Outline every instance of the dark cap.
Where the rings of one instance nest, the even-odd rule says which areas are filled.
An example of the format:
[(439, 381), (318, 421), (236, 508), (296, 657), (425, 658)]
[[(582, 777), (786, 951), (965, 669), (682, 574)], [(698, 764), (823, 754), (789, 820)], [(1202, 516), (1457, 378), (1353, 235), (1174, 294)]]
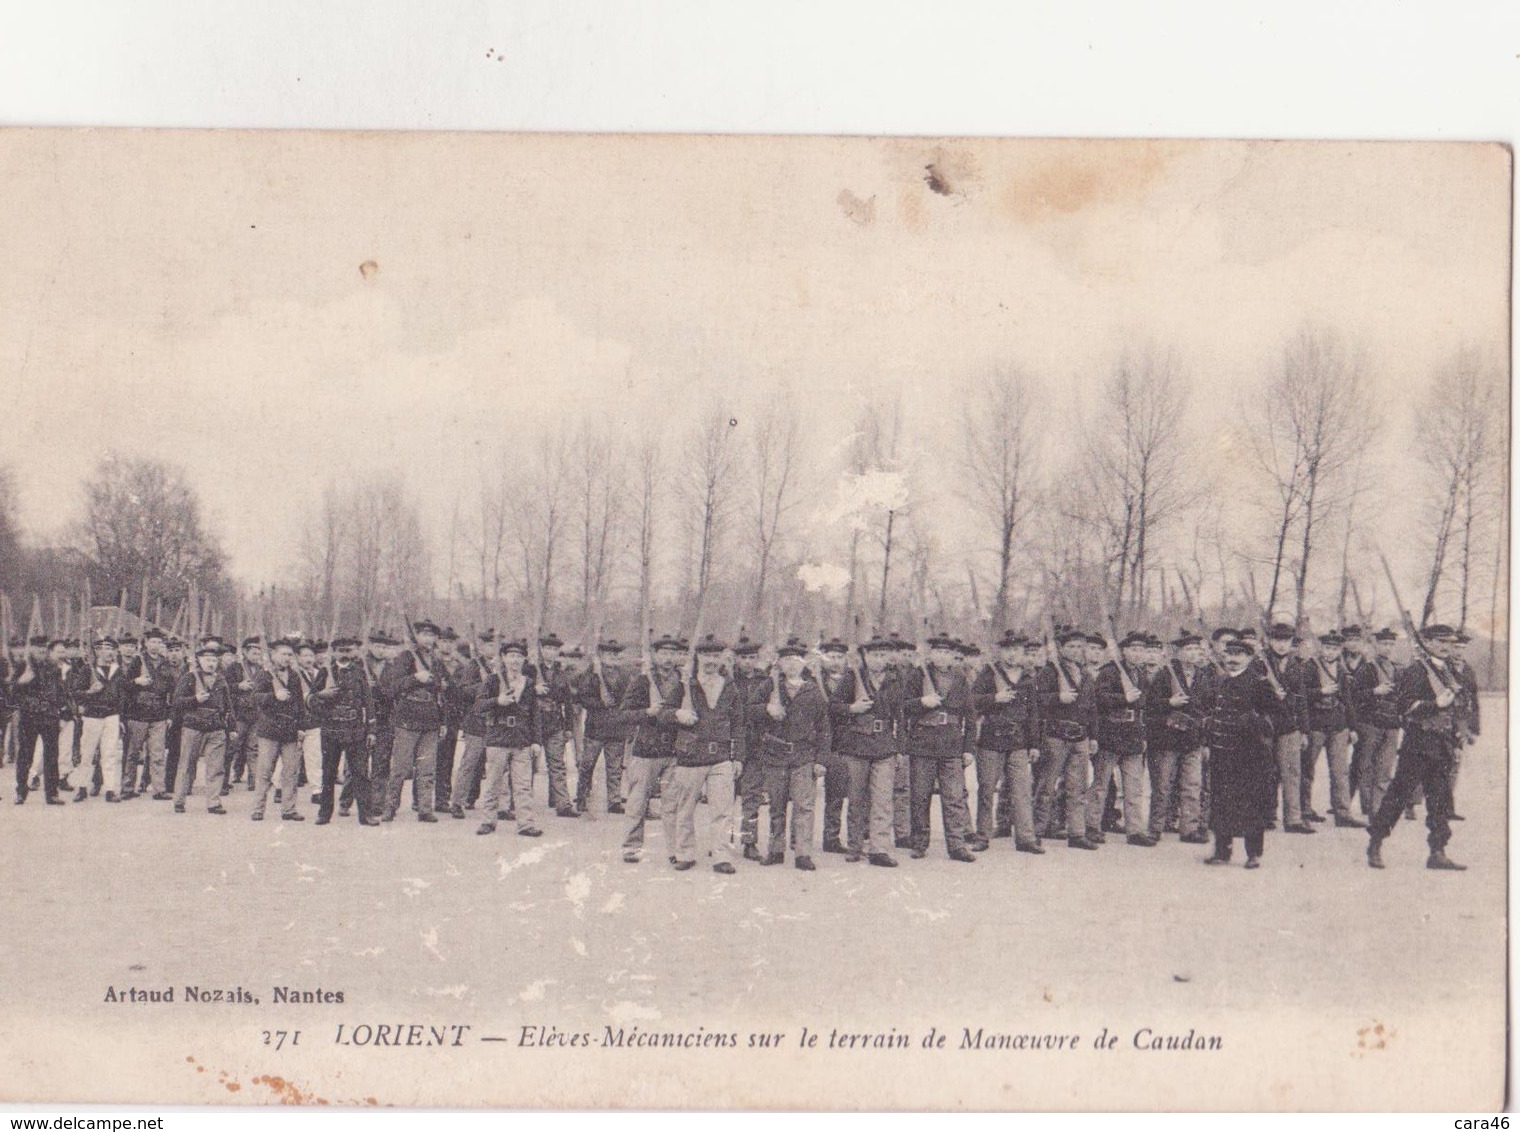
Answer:
[(1223, 646), (1223, 650), (1226, 654), (1233, 655), (1241, 655), (1248, 656), (1252, 655), (1252, 650), (1250, 646), (1244, 642), (1238, 639), (1232, 639)]
[(1321, 645), (1332, 646), (1339, 646), (1345, 643), (1345, 638), (1338, 632), (1332, 630), (1319, 635), (1318, 640)]
[(1455, 641), (1457, 637), (1456, 631), (1448, 625), (1437, 623), (1426, 626), (1420, 632), (1422, 637), (1427, 640), (1442, 640)]
[(1217, 643), (1225, 638), (1235, 639), (1240, 637), (1240, 632), (1236, 629), (1224, 626), (1219, 626), (1210, 635), (1211, 640)]
[(598, 642), (597, 649), (600, 652), (615, 654), (621, 654), (624, 650), (625, 646), (615, 638), (605, 638)]
[(1373, 635), (1373, 639), (1380, 642), (1392, 642), (1397, 640), (1399, 635), (1396, 631), (1391, 628), (1386, 627), (1376, 631)]
[(498, 651), (502, 655), (506, 655), (510, 653), (516, 653), (526, 658), (528, 651), (526, 641), (515, 639), (510, 640), (504, 640), (500, 643)]
[(1284, 622), (1276, 622), (1269, 627), (1267, 635), (1270, 640), (1295, 640), (1296, 632), (1293, 626)]
[(350, 636), (341, 636), (334, 639), (331, 643), (331, 648), (335, 650), (339, 649), (359, 647), (361, 643), (358, 637)]
[(198, 657), (210, 655), (219, 657), (222, 651), (221, 646), (217, 644), (203, 644), (195, 650), (195, 655)]
[(837, 636), (835, 636), (819, 644), (819, 651), (825, 653), (832, 653), (843, 654), (849, 651), (847, 644)]
[(695, 653), (705, 655), (720, 654), (727, 650), (727, 644), (719, 639), (713, 633), (708, 633), (696, 644)]
[(778, 657), (804, 657), (809, 650), (806, 644), (796, 636), (792, 636), (776, 650)]
[(413, 622), (412, 629), (414, 634), (430, 633), (436, 636), (440, 633), (439, 627), (432, 621), (426, 618)]
[(742, 634), (733, 647), (734, 655), (742, 657), (753, 657), (758, 655), (761, 650), (761, 643)]
[(155, 626), (147, 629), (143, 635), (144, 640), (153, 639), (166, 639), (166, 632)]
[(1179, 632), (1179, 635), (1170, 643), (1178, 649), (1197, 644), (1202, 644), (1202, 639), (1196, 634), (1184, 629)]
[(538, 642), (541, 647), (562, 647), (564, 643), (554, 632), (550, 631), (541, 635)]
[(679, 637), (669, 634), (665, 634), (653, 641), (650, 646), (652, 650), (685, 651), (686, 645)]
[(1119, 643), (1119, 647), (1122, 649), (1138, 646), (1143, 647), (1148, 647), (1150, 641), (1144, 632), (1134, 631), (1125, 636)]

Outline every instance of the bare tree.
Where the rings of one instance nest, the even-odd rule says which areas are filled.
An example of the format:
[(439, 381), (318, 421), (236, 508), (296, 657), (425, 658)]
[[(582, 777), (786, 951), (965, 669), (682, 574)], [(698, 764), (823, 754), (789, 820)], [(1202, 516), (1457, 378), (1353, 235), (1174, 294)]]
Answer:
[(791, 398), (785, 397), (774, 402), (755, 419), (748, 431), (747, 459), (749, 476), (750, 532), (755, 559), (754, 576), (746, 616), (750, 624), (760, 625), (778, 542), (783, 535), (783, 524), (797, 502), (796, 466), (799, 456), (800, 419)]
[(1460, 619), (1465, 624), (1469, 600), (1473, 535), (1488, 502), (1491, 464), (1495, 447), (1493, 433), (1501, 407), (1498, 386), (1492, 371), (1475, 351), (1465, 350), (1434, 375), (1422, 401), (1416, 425), (1416, 446), (1429, 478), (1434, 518), (1430, 565), (1421, 616), (1422, 626), (1432, 618), (1454, 538), (1456, 546)]
[(531, 449), (512, 452), (513, 465), (506, 491), (507, 509), (520, 552), (523, 582), (519, 620), (526, 626), (546, 626), (553, 616), (557, 561), (569, 526), (570, 496), (570, 453), (568, 441), (562, 430), (544, 432)]
[(726, 533), (735, 486), (735, 468), (738, 454), (729, 439), (738, 422), (715, 406), (702, 419), (691, 438), (681, 483), (687, 499), (687, 532), (694, 555), (694, 574), (690, 581), (694, 608), (701, 609), (713, 576), (721, 543)]
[(1113, 578), (1112, 611), (1116, 614), (1127, 602), (1133, 612), (1147, 606), (1150, 557), (1159, 530), (1195, 498), (1189, 449), (1183, 426), (1186, 401), (1179, 365), (1171, 353), (1151, 347), (1126, 353), (1116, 365), (1104, 389), (1102, 401), (1088, 429), (1084, 462), (1106, 536)]
[[(965, 407), (963, 419), (963, 446), (960, 462), (960, 488), (980, 520), (992, 530), (997, 560), (996, 585), (991, 612), (991, 632), (999, 635), (1007, 625), (1017, 535), (1029, 509), (1030, 482), (1033, 474), (1032, 398), (1023, 375), (1013, 370), (992, 373), (981, 384), (974, 401)], [(973, 605), (979, 606), (974, 574), (970, 575)]]
[[(1323, 329), (1304, 329), (1285, 348), (1282, 363), (1253, 403), (1260, 405), (1251, 438), (1257, 463), (1268, 473), (1277, 503), (1270, 587), (1265, 608), (1269, 615), (1277, 604), (1284, 572), (1289, 572), (1295, 589), (1295, 620), (1303, 621), (1315, 538), (1347, 499), (1345, 475), (1370, 442), (1378, 423), (1360, 361), (1333, 333)], [(1288, 547), (1297, 539), (1297, 562), (1288, 561)]]
[(623, 519), (626, 468), (609, 430), (594, 427), (589, 418), (581, 423), (572, 446), (575, 475), (574, 523), (577, 530), (580, 560), (580, 615), (589, 632), (594, 609), (605, 603), (612, 570), (615, 564), (618, 533)]
[(637, 600), (642, 635), (652, 620), (653, 551), (657, 528), (656, 486), (664, 472), (658, 434), (651, 429), (640, 448), (637, 459), (639, 478), (639, 579)]

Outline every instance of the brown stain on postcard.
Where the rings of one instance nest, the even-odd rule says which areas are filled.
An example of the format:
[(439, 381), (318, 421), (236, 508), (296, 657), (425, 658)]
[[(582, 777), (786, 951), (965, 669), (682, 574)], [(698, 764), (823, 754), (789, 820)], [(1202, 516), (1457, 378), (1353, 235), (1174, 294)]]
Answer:
[(1070, 151), (1036, 163), (1010, 181), (1001, 194), (1002, 211), (1020, 223), (1034, 224), (1077, 215), (1090, 207), (1140, 201), (1161, 176), (1173, 157), (1173, 147), (1166, 143), (1143, 142), (1072, 147)]

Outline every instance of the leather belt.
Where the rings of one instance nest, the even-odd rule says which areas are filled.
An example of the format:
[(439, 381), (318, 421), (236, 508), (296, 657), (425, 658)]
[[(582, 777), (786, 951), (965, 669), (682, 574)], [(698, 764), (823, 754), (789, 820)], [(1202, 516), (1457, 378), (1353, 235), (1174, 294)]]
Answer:
[(930, 727), (942, 727), (961, 722), (959, 715), (941, 710), (924, 715), (917, 722), (919, 726)]
[(1107, 722), (1114, 723), (1132, 723), (1137, 721), (1138, 717), (1138, 713), (1132, 709), (1127, 709), (1110, 712), (1105, 717)]

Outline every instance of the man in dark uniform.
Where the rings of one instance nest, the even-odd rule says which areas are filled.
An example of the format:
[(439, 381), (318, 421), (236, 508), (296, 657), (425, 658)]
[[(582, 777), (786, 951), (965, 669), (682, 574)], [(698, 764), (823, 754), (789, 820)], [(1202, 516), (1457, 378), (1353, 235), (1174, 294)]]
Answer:
[(391, 822), (399, 809), (403, 787), (408, 779), (413, 778), (413, 794), (419, 822), (436, 823), (434, 779), (439, 735), (443, 720), (443, 701), (448, 688), (447, 674), (436, 652), (439, 629), (431, 620), (420, 620), (412, 625), (413, 647), (402, 650), (387, 662), (380, 682), (392, 706), (393, 738), (384, 822)]
[(257, 745), (253, 730), (258, 711), (253, 698), (254, 680), (257, 673), (263, 669), (264, 661), (262, 643), (256, 636), (243, 639), (241, 659), (235, 660), (224, 675), (232, 692), (234, 705), (233, 724), (228, 750), (229, 782), (235, 783), (246, 779), (248, 791), (255, 789), (253, 768), (256, 764)]
[(1227, 865), (1231, 860), (1234, 837), (1243, 837), (1247, 854), (1246, 869), (1259, 869), (1264, 849), (1264, 833), (1273, 815), (1276, 791), (1272, 712), (1288, 698), (1285, 690), (1280, 696), (1251, 661), (1251, 646), (1238, 639), (1225, 644), (1223, 659), (1224, 673), (1211, 686), (1200, 689), (1193, 702), (1205, 713), (1205, 732), (1213, 762), (1213, 791), (1210, 820), (1215, 836), (1215, 852), (1204, 861), (1210, 865)]
[[(1100, 667), (1092, 683), (1094, 738), (1097, 749), (1093, 784), (1079, 804), (1086, 806), (1085, 836), (1100, 845), (1104, 840), (1101, 823), (1109, 781), (1116, 769), (1120, 772), (1123, 786), (1127, 844), (1154, 848), (1160, 839), (1154, 828), (1149, 834), (1141, 825), (1139, 802), (1145, 756), (1146, 726), (1144, 695), (1148, 680), (1141, 666), (1151, 644), (1144, 633), (1132, 632), (1118, 642), (1118, 660), (1110, 659)], [(1163, 813), (1171, 792), (1167, 790), (1161, 809)]]
[(448, 696), (456, 709), (463, 709), (460, 719), (460, 753), (455, 763), (447, 808), (453, 818), (462, 820), (473, 805), (472, 792), (478, 789), (484, 774), (488, 706), (480, 706), (480, 690), (500, 663), (500, 654), (494, 643), (494, 634), (487, 630), (477, 638), (473, 655), (462, 656), (463, 662), (454, 672)]
[(1396, 774), (1369, 827), (1368, 865), (1379, 870), (1384, 867), (1380, 847), (1391, 833), (1417, 787), (1423, 784), (1426, 800), (1429, 853), (1427, 869), (1458, 872), (1466, 868), (1447, 857), (1445, 850), (1450, 838), (1451, 772), (1460, 728), (1456, 709), (1461, 690), (1449, 661), (1455, 633), (1449, 626), (1434, 623), (1421, 631), (1424, 649), (1416, 645), (1416, 659), (1397, 674), (1395, 694), (1404, 728)]
[(1201, 638), (1184, 630), (1172, 643), (1177, 655), (1157, 671), (1146, 691), (1149, 744), (1148, 756), (1152, 786), (1148, 830), (1151, 837), (1160, 840), (1166, 816), (1175, 800), (1181, 842), (1207, 844), (1202, 812), (1202, 796), (1205, 741), (1200, 704), (1208, 702), (1213, 676)]
[[(705, 847), (707, 857), (714, 858), (713, 870), (721, 874), (735, 874), (734, 813), (735, 756), (747, 705), (739, 688), (722, 671), (722, 657), (728, 646), (709, 633), (694, 646), (697, 671), (684, 682), (680, 699), (666, 702), (666, 715), (679, 729), (675, 744), (676, 759), (666, 804), (675, 809), (675, 838), (671, 850), (678, 871), (694, 869)], [(698, 835), (697, 807), (704, 798), (708, 806), (704, 835)]]
[[(133, 790), (145, 789), (151, 781), (154, 800), (169, 800), (171, 796), (167, 790), (167, 755), (165, 747), (170, 713), (170, 702), (176, 677), (169, 664), (163, 631), (151, 627), (144, 635), (145, 652), (129, 665), (125, 676), (127, 691), (127, 771)], [(145, 763), (143, 781), (137, 783), (137, 770)], [(135, 793), (126, 793), (123, 798), (136, 797)]]
[[(624, 863), (635, 864), (641, 861), (650, 799), (656, 784), (667, 775), (674, 762), (676, 729), (674, 721), (660, 718), (667, 702), (678, 701), (682, 690), (678, 667), (685, 653), (681, 640), (668, 635), (651, 643), (652, 671), (631, 678), (620, 703), (625, 725), (631, 733), (628, 761), (626, 765), (626, 825), (622, 846)], [(675, 807), (664, 805), (661, 816), (668, 852), (671, 856), (675, 838)]]
[[(391, 751), (394, 737), (390, 722), (390, 700), (381, 683), (384, 668), (397, 644), (384, 630), (371, 630), (364, 645), (366, 652), (361, 661), (361, 670), (368, 684), (371, 715), (370, 736), (367, 740), (370, 749), (369, 772), (370, 799), (368, 813), (377, 819), (385, 812), (389, 785)], [(338, 816), (348, 816), (355, 797), (353, 781), (346, 781), (340, 796)]]
[[(894, 761), (894, 835), (897, 848), (912, 848), (911, 793), (910, 768), (906, 751), (907, 723), (905, 717), (898, 720), (897, 743), (898, 753)], [(913, 667), (917, 651), (912, 642), (901, 637), (893, 630), (887, 637), (892, 647), (890, 667), (901, 682), (906, 679), (909, 669)]]
[(1358, 793), (1362, 811), (1369, 819), (1376, 814), (1395, 772), (1400, 721), (1395, 694), (1396, 668), (1391, 659), (1391, 651), (1398, 634), (1390, 629), (1382, 629), (1371, 636), (1372, 653), (1353, 670), (1351, 691), (1360, 774), (1353, 784)]
[(597, 642), (588, 671), (581, 674), (574, 687), (575, 700), (585, 712), (583, 750), (578, 751), (577, 781), (575, 807), (582, 814), (589, 806), (596, 767), (599, 760), (603, 762), (608, 814), (623, 814), (622, 784), (628, 729), (618, 706), (633, 676), (623, 661), (623, 646), (614, 638)]
[(61, 641), (49, 642), (45, 636), (30, 637), (26, 659), (13, 684), (13, 698), (18, 718), (18, 741), (15, 804), (20, 805), (26, 801), (31, 768), (38, 743), (42, 745), (42, 784), (47, 805), (63, 805), (59, 795), (59, 741), (60, 715), (66, 701), (61, 668), (64, 648)]
[(749, 707), (767, 702), (771, 682), (759, 660), (761, 645), (742, 635), (733, 650), (736, 684), (746, 703), (746, 714), (740, 738), (740, 771), (738, 785), (740, 800), (740, 840), (743, 858), (757, 862), (762, 859), (758, 849), (759, 810), (764, 803), (764, 764), (759, 751), (760, 726), (751, 721)]
[(1303, 693), (1308, 704), (1309, 740), (1302, 759), (1301, 806), (1307, 819), (1313, 821), (1317, 816), (1312, 807), (1313, 784), (1319, 753), (1324, 750), (1329, 771), (1331, 809), (1336, 827), (1363, 828), (1365, 824), (1351, 814), (1349, 763), (1349, 721), (1347, 712), (1346, 681), (1341, 662), (1342, 637), (1334, 631), (1320, 635), (1320, 653), (1302, 667)]
[(327, 825), (332, 819), (340, 763), (346, 762), (347, 781), (359, 806), (358, 820), (362, 826), (380, 825), (379, 818), (370, 810), (375, 795), (370, 785), (372, 709), (370, 703), (370, 689), (359, 654), (360, 642), (357, 637), (339, 637), (330, 644), (335, 654), (332, 670), (335, 679), (325, 682), (318, 694), (322, 699), (321, 758), (321, 787), (316, 824)]
[(849, 794), (849, 863), (865, 858), (878, 867), (897, 867), (889, 851), (893, 844), (894, 763), (897, 753), (896, 731), (901, 721), (901, 680), (887, 665), (894, 646), (884, 639), (876, 636), (860, 647), (861, 666), (847, 667), (832, 693), (830, 707), (835, 735), (846, 766)]
[(1096, 850), (1098, 845), (1086, 836), (1086, 808), (1083, 803), (1088, 787), (1088, 768), (1091, 756), (1092, 703), (1085, 666), (1088, 639), (1085, 633), (1070, 628), (1058, 635), (1058, 652), (1039, 673), (1037, 683), (1044, 749), (1035, 786), (1035, 826), (1040, 838), (1056, 836), (1056, 805), (1059, 786), (1066, 784), (1066, 835), (1069, 848)]
[(226, 733), (233, 708), (232, 695), (220, 671), (220, 645), (204, 644), (196, 649), (194, 668), (180, 677), (173, 695), (173, 705), (181, 722), (181, 750), (175, 788), (174, 812), (184, 813), (198, 763), (203, 764), (208, 813), (221, 815), (227, 812), (221, 803), (226, 770)]
[(1453, 798), (1450, 821), (1466, 820), (1455, 808), (1455, 792), (1462, 765), (1464, 749), (1474, 743), (1480, 733), (1481, 722), (1478, 684), (1475, 670), (1465, 656), (1472, 637), (1463, 629), (1458, 629), (1454, 637), (1450, 662), (1459, 687), (1457, 711), (1458, 741), (1454, 751), (1453, 768), (1451, 777)]
[[(778, 865), (784, 862), (790, 806), (790, 841), (796, 869), (812, 871), (816, 868), (811, 856), (816, 795), (816, 773), (822, 768), (829, 741), (828, 705), (818, 683), (804, 674), (807, 646), (794, 636), (778, 649), (777, 665), (770, 690), (762, 702), (748, 704), (749, 735), (758, 741), (770, 811), (768, 849), (761, 865)], [(757, 757), (752, 742), (748, 758)]]
[(468, 660), (461, 655), (458, 633), (451, 626), (445, 628), (439, 636), (438, 655), (444, 667), (451, 690), (445, 697), (442, 735), (439, 741), (435, 778), (435, 810), (449, 811), (453, 792), (452, 787), (460, 729), (465, 716), (473, 707), (474, 689), (457, 690), (462, 673), (468, 673)]
[(578, 814), (569, 790), (566, 756), (567, 743), (572, 733), (572, 713), (575, 699), (574, 685), (570, 672), (559, 660), (563, 642), (554, 632), (548, 632), (539, 639), (539, 651), (545, 671), (538, 679), (540, 719), (544, 731), (543, 744), (548, 781), (548, 806), (560, 818), (576, 818)]
[(1270, 712), (1274, 730), (1274, 755), (1281, 794), (1284, 831), (1289, 833), (1306, 834), (1314, 832), (1308, 821), (1324, 821), (1319, 815), (1311, 815), (1303, 805), (1303, 754), (1307, 747), (1308, 709), (1304, 691), (1304, 677), (1302, 662), (1292, 651), (1296, 642), (1296, 633), (1291, 625), (1279, 621), (1268, 628), (1266, 648), (1258, 657), (1259, 665), (1270, 666), (1274, 679), (1286, 694)]
[(995, 814), (1006, 813), (1012, 830), (1016, 831), (1015, 850), (1032, 854), (1044, 853), (1035, 830), (1033, 808), (1033, 765), (1037, 757), (1039, 731), (1037, 673), (1041, 646), (1007, 630), (998, 642), (996, 656), (977, 674), (973, 689), (974, 706), (981, 718), (976, 755), (978, 796), (973, 850), (986, 851), (994, 834)]
[(972, 832), (964, 776), (965, 731), (972, 724), (974, 709), (970, 683), (961, 664), (957, 662), (955, 642), (942, 633), (929, 639), (928, 662), (908, 672), (904, 684), (903, 712), (907, 727), (906, 748), (910, 767), (912, 858), (921, 859), (927, 855), (930, 833), (932, 791), (938, 788), (947, 853), (952, 860), (969, 863), (977, 860), (968, 845)]
[[(823, 835), (822, 849), (826, 853), (844, 854), (848, 852), (843, 840), (845, 804), (849, 796), (849, 774), (844, 756), (840, 748), (841, 736), (833, 729), (831, 720), (830, 742), (824, 756)], [(836, 637), (819, 644), (824, 693), (832, 700), (836, 690), (845, 683), (848, 644)]]
[(253, 694), (258, 713), (255, 723), (255, 735), (258, 745), (255, 798), (250, 820), (261, 821), (277, 763), (280, 771), (281, 819), (287, 821), (305, 821), (297, 808), (299, 791), (297, 786), (300, 757), (300, 723), (304, 707), (301, 695), (301, 683), (293, 664), (297, 640), (284, 639), (270, 643), (270, 667), (256, 676)]

